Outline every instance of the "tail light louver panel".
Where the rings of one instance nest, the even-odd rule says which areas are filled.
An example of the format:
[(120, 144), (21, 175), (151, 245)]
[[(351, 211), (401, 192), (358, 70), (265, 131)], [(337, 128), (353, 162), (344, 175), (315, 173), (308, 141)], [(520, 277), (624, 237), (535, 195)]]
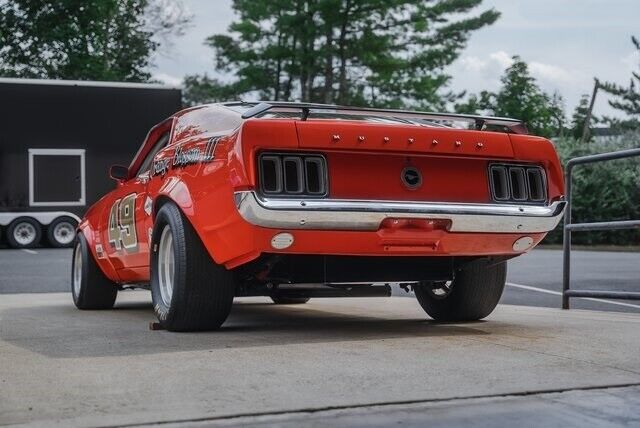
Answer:
[(547, 200), (546, 183), (546, 177), (543, 168), (538, 166), (524, 165), (496, 164), (489, 165), (489, 177), (492, 199), (497, 202), (530, 203), (543, 203)]
[(288, 194), (301, 194), (304, 190), (304, 173), (302, 159), (299, 157), (291, 156), (283, 157), (284, 183), (284, 192)]
[(323, 156), (312, 154), (298, 154), (264, 153), (259, 156), (259, 184), (262, 194), (277, 196), (299, 196), (324, 197), (328, 191), (328, 185), (326, 161)]
[(546, 182), (545, 178), (544, 173), (540, 167), (536, 169), (527, 169), (527, 176), (529, 192), (530, 199), (535, 202), (542, 201), (546, 201)]

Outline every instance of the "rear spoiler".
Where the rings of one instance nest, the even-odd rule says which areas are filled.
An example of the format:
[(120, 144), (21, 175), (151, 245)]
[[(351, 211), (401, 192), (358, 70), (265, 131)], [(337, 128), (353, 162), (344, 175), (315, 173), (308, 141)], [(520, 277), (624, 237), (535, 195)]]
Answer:
[(510, 132), (518, 134), (528, 134), (527, 126), (521, 120), (510, 118), (448, 113), (420, 112), (403, 110), (374, 108), (354, 107), (325, 104), (272, 101), (249, 102), (240, 101), (222, 104), (226, 106), (251, 106), (240, 116), (245, 119), (253, 118), (273, 109), (299, 109), (301, 113), (301, 120), (307, 120), (312, 110), (326, 110), (356, 113), (371, 113), (393, 117), (412, 119), (424, 119), (436, 122), (450, 122), (459, 121), (472, 123), (475, 130), (484, 130), (488, 126), (504, 127)]

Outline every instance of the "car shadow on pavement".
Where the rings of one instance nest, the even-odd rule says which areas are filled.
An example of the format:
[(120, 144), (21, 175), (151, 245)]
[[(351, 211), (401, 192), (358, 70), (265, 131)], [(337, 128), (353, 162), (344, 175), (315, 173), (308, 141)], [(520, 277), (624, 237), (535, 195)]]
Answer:
[(79, 311), (71, 304), (57, 304), (5, 309), (1, 314), (3, 321), (0, 327), (0, 339), (5, 342), (53, 358), (65, 358), (138, 355), (159, 353), (256, 347), (349, 341), (366, 341), (414, 337), (425, 338), (447, 336), (460, 337), (492, 334), (483, 328), (484, 322), (457, 324), (436, 323), (426, 318), (396, 319), (350, 314), (324, 306), (320, 309), (306, 306), (279, 306), (268, 303), (243, 302), (235, 304), (229, 318), (220, 330), (211, 332), (179, 333), (149, 330), (149, 323), (156, 320), (149, 302), (122, 302), (114, 310), (100, 311)]

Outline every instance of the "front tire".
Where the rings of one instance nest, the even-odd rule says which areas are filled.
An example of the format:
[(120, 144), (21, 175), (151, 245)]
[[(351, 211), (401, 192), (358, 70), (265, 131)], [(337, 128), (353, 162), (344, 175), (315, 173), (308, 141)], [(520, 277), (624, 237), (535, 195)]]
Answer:
[(427, 282), (417, 284), (414, 288), (415, 294), (418, 301), (427, 314), (437, 321), (475, 321), (486, 317), (495, 309), (501, 297), (506, 281), (506, 262), (491, 264), (484, 259), (472, 262), (459, 272), (453, 281), (449, 283), (440, 283), (436, 284)]
[(95, 261), (89, 249), (86, 239), (82, 233), (78, 233), (76, 239), (76, 243), (73, 250), (71, 284), (71, 289), (74, 303), (77, 308), (82, 310), (101, 309), (109, 309), (113, 307), (117, 296), (117, 285), (106, 277)]
[(155, 312), (162, 327), (171, 331), (185, 331), (214, 330), (219, 328), (229, 315), (235, 293), (236, 285), (233, 273), (213, 261), (191, 225), (185, 218), (177, 206), (172, 203), (167, 203), (158, 211), (152, 235), (150, 268), (152, 297)]

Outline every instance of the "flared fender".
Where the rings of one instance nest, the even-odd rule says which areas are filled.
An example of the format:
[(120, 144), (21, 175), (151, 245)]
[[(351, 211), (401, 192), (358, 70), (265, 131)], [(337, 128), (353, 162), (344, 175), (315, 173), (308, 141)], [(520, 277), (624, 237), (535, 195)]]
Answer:
[(77, 233), (82, 233), (86, 240), (92, 256), (106, 277), (117, 283), (120, 279), (116, 271), (110, 261), (105, 255), (103, 248), (104, 243), (100, 242), (100, 237), (96, 227), (91, 224), (89, 220), (85, 218), (78, 226)]

